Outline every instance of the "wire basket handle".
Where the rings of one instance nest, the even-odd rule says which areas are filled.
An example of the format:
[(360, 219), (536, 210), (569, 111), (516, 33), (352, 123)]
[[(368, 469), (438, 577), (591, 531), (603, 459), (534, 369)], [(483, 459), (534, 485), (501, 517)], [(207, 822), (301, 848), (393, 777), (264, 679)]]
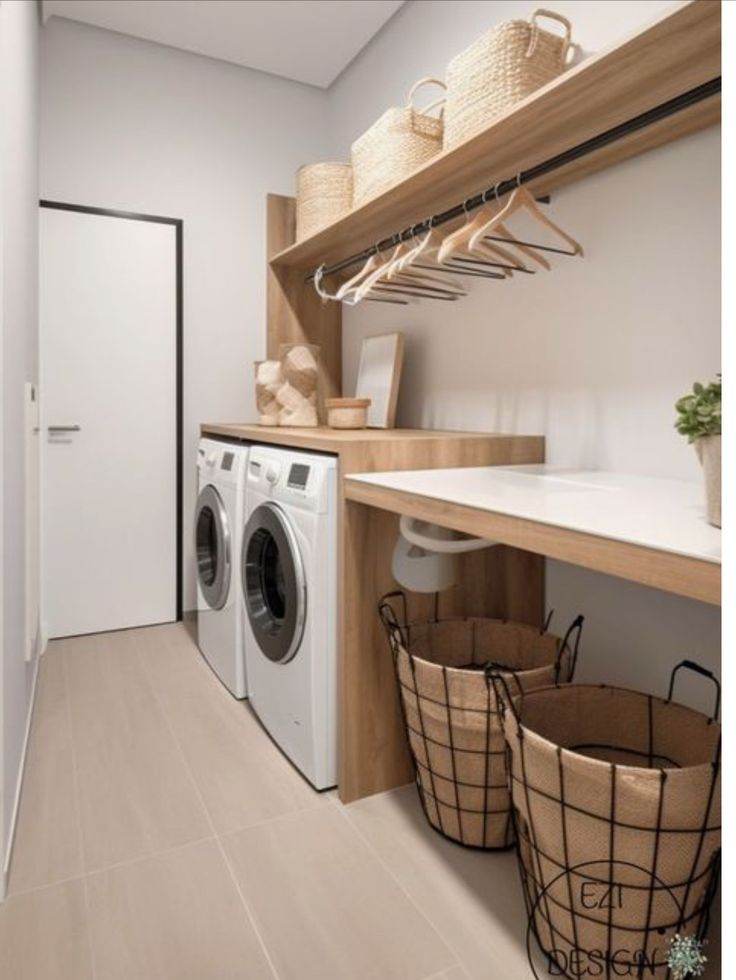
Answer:
[[(502, 673), (497, 664), (489, 663), (485, 668), (486, 683), (493, 686), (502, 721), (505, 716), (505, 710), (509, 707), (518, 725), (522, 723), (506, 678), (505, 673)], [(519, 688), (519, 694), (523, 693), (517, 677), (513, 675)]]
[(666, 700), (669, 704), (672, 700), (677, 673), (683, 668), (693, 671), (705, 677), (713, 682), (716, 690), (715, 705), (713, 713), (711, 717), (711, 721), (717, 721), (720, 713), (721, 693), (721, 686), (719, 680), (712, 672), (696, 662), (688, 659), (684, 659), (673, 668), (670, 678), (669, 690)]
[(579, 652), (579, 648), (584, 620), (584, 616), (580, 613), (570, 625), (561, 642), (560, 642), (555, 663), (555, 683), (559, 682), (559, 678), (563, 653), (567, 649), (569, 649), (569, 641), (574, 631), (576, 633), (572, 651), (572, 662), (568, 678), (569, 682), (573, 679), (577, 663)]
[[(407, 644), (406, 633), (408, 626), (406, 594), (402, 591), (398, 590), (384, 594), (378, 602), (378, 612), (387, 634), (392, 653), (396, 655), (398, 646)], [(403, 622), (399, 618), (396, 609), (392, 603), (394, 599), (399, 600)]]

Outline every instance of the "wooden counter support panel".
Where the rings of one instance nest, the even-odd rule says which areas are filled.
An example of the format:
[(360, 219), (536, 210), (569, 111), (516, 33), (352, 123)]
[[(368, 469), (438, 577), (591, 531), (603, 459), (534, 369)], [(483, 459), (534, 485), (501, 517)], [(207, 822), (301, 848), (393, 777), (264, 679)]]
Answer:
[[(376, 607), (381, 595), (398, 587), (391, 573), (391, 560), (398, 532), (398, 516), (343, 501), (340, 567), (342, 588), (339, 605), (342, 652), (339, 686), (340, 697), (339, 796), (344, 803), (406, 783), (412, 775), (401, 718), (392, 661)], [(538, 555), (525, 555), (512, 548), (494, 548), (460, 559), (456, 586), (441, 596), (441, 611), (446, 614), (470, 614), (509, 617), (540, 626), (544, 613), (544, 561)], [(489, 437), (483, 440), (446, 436), (433, 439), (399, 440), (384, 444), (376, 442), (345, 449), (341, 456), (343, 473), (462, 466), (503, 465), (506, 459), (522, 457), (539, 460), (543, 457), (543, 439), (532, 437)], [(432, 597), (412, 596), (409, 609), (413, 615), (432, 615)]]
[[(340, 468), (338, 637), (339, 735), (339, 794), (344, 803), (406, 783), (412, 776), (401, 722), (392, 662), (377, 614), (377, 601), (383, 593), (397, 587), (391, 575), (391, 559), (398, 529), (397, 516), (345, 501), (344, 490), (346, 474), (466, 466), (486, 466), (544, 462), (544, 438), (537, 436), (520, 436), (417, 430), (363, 430), (351, 432), (325, 429), (266, 428), (255, 425), (213, 424), (202, 426), (202, 434), (337, 454)], [(457, 586), (440, 596), (443, 613), (505, 616), (538, 625), (542, 623), (544, 600), (544, 559), (512, 548), (498, 547), (461, 558)], [(414, 596), (411, 611), (430, 615), (431, 598)]]
[[(267, 357), (278, 358), (281, 344), (296, 343), (317, 344), (320, 348), (321, 398), (337, 397), (341, 394), (342, 374), (342, 308), (340, 303), (323, 303), (312, 287), (305, 287), (303, 273), (294, 269), (269, 267), (267, 281)], [(267, 253), (269, 257), (293, 244), (295, 232), (295, 198), (269, 194), (267, 198)]]
[[(340, 681), (341, 701), (344, 723), (341, 727), (339, 796), (344, 803), (411, 781), (412, 769), (406, 743), (393, 664), (386, 636), (377, 614), (378, 598), (399, 587), (391, 575), (391, 559), (398, 532), (398, 516), (347, 501), (344, 518), (345, 536), (343, 611), (343, 633), (346, 655)], [(439, 615), (472, 615), (514, 619), (538, 625), (543, 622), (544, 564), (540, 557), (500, 546), (458, 559), (456, 586), (440, 594)], [(409, 616), (413, 619), (431, 618), (434, 611), (434, 596), (409, 594)]]

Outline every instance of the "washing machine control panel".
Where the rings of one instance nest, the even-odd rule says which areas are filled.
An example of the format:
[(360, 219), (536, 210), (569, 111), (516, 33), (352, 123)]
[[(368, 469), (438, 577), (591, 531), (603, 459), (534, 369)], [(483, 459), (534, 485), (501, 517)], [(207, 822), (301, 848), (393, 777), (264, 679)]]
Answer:
[(197, 467), (200, 474), (200, 480), (223, 486), (239, 486), (243, 480), (245, 462), (248, 452), (247, 448), (225, 443), (219, 443), (215, 440), (201, 439), (197, 452)]
[(324, 459), (312, 457), (300, 458), (298, 454), (260, 448), (251, 450), (247, 480), (248, 485), (273, 499), (290, 505), (317, 512), (322, 512), (327, 504), (327, 469), (335, 469), (336, 462), (328, 457)]
[(289, 469), (287, 480), (287, 486), (292, 489), (305, 490), (308, 482), (310, 471), (309, 465), (300, 463), (292, 463)]

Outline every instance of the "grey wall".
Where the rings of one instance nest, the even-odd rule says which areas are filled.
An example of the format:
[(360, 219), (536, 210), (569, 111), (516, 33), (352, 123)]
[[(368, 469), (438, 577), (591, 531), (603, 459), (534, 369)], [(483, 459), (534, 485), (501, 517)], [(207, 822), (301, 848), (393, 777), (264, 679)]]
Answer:
[(2, 727), (3, 769), (2, 773), (3, 827), (0, 849), (4, 849), (12, 815), (35, 664), (24, 662), (25, 599), (24, 480), (24, 382), (38, 380), (37, 312), (38, 308), (38, 240), (37, 225), (38, 177), (38, 121), (37, 117), (38, 23), (36, 4), (19, 0), (5, 0), (0, 6), (0, 120), (1, 160), (0, 233), (2, 268), (0, 291), (2, 306), (2, 436), (3, 457), (2, 536)]
[[(673, 402), (697, 378), (709, 378), (720, 369), (720, 129), (712, 129), (585, 179), (554, 194), (549, 214), (585, 245), (584, 260), (558, 260), (552, 272), (473, 286), (470, 296), (451, 307), (427, 302), (404, 308), (368, 304), (344, 310), (344, 393), (352, 392), (363, 337), (400, 328), (407, 336), (405, 371), (399, 404), (400, 425), (546, 434), (549, 463), (700, 481), (701, 476), (694, 452), (673, 429)], [(717, 609), (565, 565), (548, 562), (548, 604), (557, 609), (557, 625), (581, 610), (588, 616), (580, 676), (662, 691), (671, 665), (686, 655), (713, 667), (719, 665), (720, 615)], [(533, 5), (523, 0), (414, 0), (405, 5), (337, 81), (330, 92), (330, 129), (334, 159), (347, 159), (351, 141), (390, 105), (401, 105), (412, 82), (425, 75), (443, 75), (446, 63), (484, 30), (509, 17), (527, 18)], [(673, 5), (655, 0), (556, 0), (554, 8), (572, 19), (575, 37), (586, 52), (598, 51)], [(705, 704), (702, 681), (683, 688), (693, 704)], [(488, 184), (509, 174), (496, 174), (489, 158)]]
[(326, 144), (327, 96), (321, 90), (221, 62), (54, 17), (42, 28), (41, 147), (41, 189), (43, 198), (184, 218), (184, 499), (185, 609), (197, 606), (191, 530), (196, 492), (195, 450), (200, 422), (254, 418), (253, 361), (265, 356), (265, 199), (268, 192), (293, 194), (295, 169), (307, 160), (323, 158)]

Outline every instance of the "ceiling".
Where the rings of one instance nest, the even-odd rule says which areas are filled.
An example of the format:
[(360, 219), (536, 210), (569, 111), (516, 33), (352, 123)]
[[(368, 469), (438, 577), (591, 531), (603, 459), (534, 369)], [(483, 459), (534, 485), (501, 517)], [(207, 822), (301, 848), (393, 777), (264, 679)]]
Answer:
[(59, 16), (278, 75), (326, 89), (398, 9), (405, 0), (144, 0), (43, 0), (43, 19)]

